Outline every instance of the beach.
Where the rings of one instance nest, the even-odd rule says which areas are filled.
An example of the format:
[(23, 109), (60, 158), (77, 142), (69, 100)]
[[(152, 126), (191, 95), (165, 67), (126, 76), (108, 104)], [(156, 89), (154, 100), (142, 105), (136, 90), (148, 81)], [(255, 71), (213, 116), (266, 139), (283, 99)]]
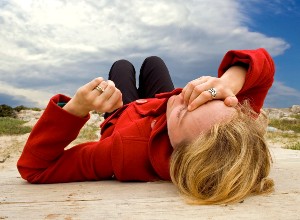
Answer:
[(284, 149), (280, 143), (269, 144), (273, 159), (273, 163), (270, 177), (275, 180), (275, 191), (268, 195), (252, 196), (237, 204), (200, 206), (187, 204), (170, 182), (155, 182), (147, 183), (131, 182), (123, 183), (116, 181), (83, 182), (59, 184), (49, 184), (41, 185), (28, 183), (21, 178), (16, 168), (16, 164), (28, 135), (29, 134), (14, 136), (0, 136), (0, 143), (0, 182), (1, 186), (0, 203), (0, 219), (125, 219), (273, 219), (300, 219), (300, 151)]

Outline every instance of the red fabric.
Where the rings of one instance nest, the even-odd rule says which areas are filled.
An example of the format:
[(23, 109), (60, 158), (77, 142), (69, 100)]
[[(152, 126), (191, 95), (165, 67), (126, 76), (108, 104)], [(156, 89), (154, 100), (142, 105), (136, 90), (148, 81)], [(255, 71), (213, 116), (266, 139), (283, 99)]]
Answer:
[[(166, 117), (165, 113), (167, 100), (172, 95), (181, 93), (181, 89), (177, 89), (170, 93), (157, 94), (156, 98), (149, 99), (145, 102), (133, 102), (122, 107), (101, 124), (101, 137), (99, 141), (80, 144), (69, 149), (65, 149), (77, 136), (80, 130), (89, 117), (79, 118), (70, 114), (57, 106), (57, 102), (67, 102), (71, 98), (61, 95), (56, 95), (50, 101), (44, 113), (33, 129), (27, 141), (22, 154), (17, 163), (17, 167), (22, 177), (32, 183), (49, 183), (96, 180), (110, 179), (114, 177), (121, 181), (141, 181), (170, 180), (169, 164), (172, 148), (167, 134)], [(272, 84), (274, 75), (274, 65), (272, 59), (264, 49), (256, 50), (231, 51), (226, 54), (219, 68), (219, 77), (231, 66), (239, 61), (249, 64), (249, 68), (244, 86), (238, 95), (239, 101), (250, 98), (253, 109), (259, 113), (268, 90)]]
[(261, 48), (256, 50), (235, 50), (227, 52), (220, 65), (218, 72), (219, 77), (231, 66), (238, 62), (242, 62), (250, 65), (249, 66), (248, 71), (246, 75), (246, 80), (243, 87), (237, 96), (239, 103), (246, 99), (250, 101), (253, 110), (259, 113), (263, 105), (266, 95), (274, 80), (275, 66), (273, 60), (265, 49)]

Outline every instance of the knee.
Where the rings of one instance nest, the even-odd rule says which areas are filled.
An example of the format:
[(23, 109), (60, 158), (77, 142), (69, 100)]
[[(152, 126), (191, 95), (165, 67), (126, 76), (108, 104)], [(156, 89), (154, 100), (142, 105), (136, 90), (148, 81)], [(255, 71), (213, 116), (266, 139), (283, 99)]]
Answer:
[(123, 59), (117, 61), (112, 65), (115, 67), (123, 67), (121, 68), (132, 67), (133, 66), (132, 63), (127, 60)]
[(112, 66), (110, 71), (110, 75), (115, 72), (119, 75), (121, 73), (123, 74), (129, 72), (127, 73), (134, 72), (135, 72), (135, 69), (132, 63), (127, 60), (123, 59), (116, 61)]
[(164, 62), (160, 57), (156, 56), (150, 56), (146, 58), (144, 62), (147, 62), (155, 64), (156, 63), (164, 63)]

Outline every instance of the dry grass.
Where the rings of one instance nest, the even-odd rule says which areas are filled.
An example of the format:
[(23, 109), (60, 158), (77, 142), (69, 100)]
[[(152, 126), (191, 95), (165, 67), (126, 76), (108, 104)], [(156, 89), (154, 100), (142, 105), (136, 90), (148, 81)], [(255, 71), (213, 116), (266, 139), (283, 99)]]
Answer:
[(293, 115), (289, 116), (295, 120), (277, 119), (271, 119), (269, 122), (269, 126), (275, 127), (276, 128), (280, 130), (281, 131), (275, 132), (271, 132), (267, 133), (267, 139), (274, 143), (277, 142), (283, 143), (284, 147), (289, 149), (300, 150), (300, 141), (299, 143), (300, 137), (300, 116), (299, 114), (297, 115)]
[(81, 130), (79, 134), (78, 139), (82, 140), (91, 141), (98, 139), (98, 135), (96, 134), (100, 133), (100, 131), (99, 127), (92, 125), (88, 125), (90, 126), (84, 126)]
[(300, 142), (299, 142), (295, 143), (295, 144), (290, 146), (289, 149), (298, 150), (300, 150)]
[(0, 117), (0, 135), (18, 135), (25, 134), (30, 132), (32, 128), (28, 126), (24, 126), (22, 125), (26, 123), (26, 121), (19, 120), (14, 118), (6, 117)]
[(269, 123), (270, 126), (277, 128), (283, 131), (294, 131), (296, 133), (300, 133), (300, 118), (296, 118), (295, 116), (293, 117), (295, 120), (277, 119), (271, 119)]

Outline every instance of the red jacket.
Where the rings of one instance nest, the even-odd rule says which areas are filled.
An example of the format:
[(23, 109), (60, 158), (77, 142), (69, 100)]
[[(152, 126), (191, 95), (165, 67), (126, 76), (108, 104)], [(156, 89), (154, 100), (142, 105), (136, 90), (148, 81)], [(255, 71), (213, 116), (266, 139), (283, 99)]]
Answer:
[[(66, 150), (65, 149), (77, 136), (80, 130), (89, 117), (81, 118), (74, 116), (60, 108), (56, 103), (61, 102), (66, 102), (71, 99), (62, 95), (56, 95), (50, 101), (45, 111), (31, 132), (17, 165), (19, 171), (22, 177), (31, 183), (49, 183), (78, 181), (99, 180), (115, 178), (122, 181), (141, 181), (170, 180), (169, 161), (173, 150), (167, 134), (166, 115), (166, 103), (171, 95), (180, 93), (182, 89), (177, 89), (172, 92), (159, 94), (154, 98), (143, 100), (138, 100), (122, 107), (101, 124), (101, 139), (96, 142), (83, 143)], [(231, 66), (238, 62), (247, 63), (249, 67), (244, 86), (237, 96), (239, 100), (249, 99), (254, 110), (259, 112), (269, 89), (273, 83), (274, 71), (274, 64), (272, 59), (264, 49), (252, 50), (230, 51), (224, 56), (218, 71), (219, 77)]]

